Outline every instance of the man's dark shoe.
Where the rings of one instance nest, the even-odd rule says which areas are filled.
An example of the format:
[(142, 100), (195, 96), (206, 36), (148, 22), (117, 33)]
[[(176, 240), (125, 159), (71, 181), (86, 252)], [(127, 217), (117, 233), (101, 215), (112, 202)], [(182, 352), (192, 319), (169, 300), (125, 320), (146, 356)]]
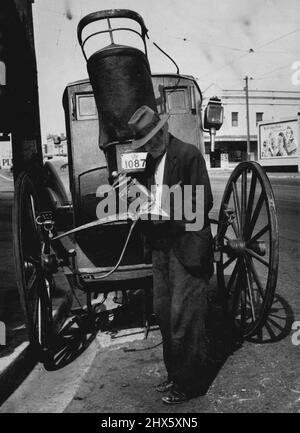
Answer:
[(168, 392), (169, 391), (174, 387), (175, 383), (173, 381), (167, 380), (160, 384), (155, 388), (157, 392), (164, 393)]
[(183, 392), (179, 391), (175, 389), (172, 389), (169, 394), (169, 395), (162, 397), (162, 401), (166, 404), (172, 405), (179, 404), (185, 402), (189, 400), (189, 397)]

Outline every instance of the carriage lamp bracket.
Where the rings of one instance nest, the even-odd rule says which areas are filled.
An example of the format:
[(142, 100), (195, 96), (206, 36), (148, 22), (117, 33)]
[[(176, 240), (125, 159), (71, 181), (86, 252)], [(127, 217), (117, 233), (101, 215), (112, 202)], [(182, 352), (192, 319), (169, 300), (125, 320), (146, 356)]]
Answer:
[(45, 212), (38, 213), (40, 214), (36, 217), (36, 221), (37, 225), (41, 226), (44, 232), (48, 235), (49, 239), (52, 239), (54, 235), (53, 234), (53, 230), (55, 222), (53, 213), (50, 211), (45, 211)]
[(36, 224), (40, 226), (42, 229), (43, 238), (43, 242), (41, 254), (41, 264), (44, 271), (47, 275), (51, 276), (52, 274), (57, 272), (58, 268), (58, 263), (56, 255), (51, 252), (51, 240), (53, 237), (53, 231), (55, 223), (53, 213), (50, 211), (46, 211), (44, 212), (40, 212), (36, 219)]

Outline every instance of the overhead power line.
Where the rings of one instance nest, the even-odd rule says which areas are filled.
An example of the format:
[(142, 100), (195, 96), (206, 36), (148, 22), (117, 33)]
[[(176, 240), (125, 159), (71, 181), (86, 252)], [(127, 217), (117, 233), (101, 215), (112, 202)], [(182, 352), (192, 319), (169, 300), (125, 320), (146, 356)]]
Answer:
[(273, 43), (286, 37), (299, 31), (300, 31), (300, 27), (292, 31), (282, 35), (267, 42), (256, 48), (258, 49), (255, 50), (258, 50)]
[[(219, 66), (221, 66), (219, 69), (217, 65), (218, 70), (215, 72), (218, 73), (224, 69), (231, 65), (237, 61), (249, 55), (249, 52), (248, 52), (244, 54), (235, 58), (228, 62), (222, 65)], [(199, 79), (202, 79), (208, 75), (211, 74), (211, 71), (201, 76), (200, 77)]]
[[(180, 40), (186, 42), (192, 43), (196, 45), (203, 45), (207, 47), (208, 43), (206, 42), (200, 42), (196, 40), (192, 40), (185, 37), (180, 36), (176, 36), (168, 35), (170, 37), (174, 39)], [(235, 47), (232, 47), (215, 43), (212, 43), (210, 40), (209, 45), (210, 46), (219, 47), (221, 48), (228, 49), (233, 51), (248, 52), (248, 49), (244, 49)]]
[[(269, 45), (286, 37), (296, 33), (296, 32), (300, 31), (300, 27), (292, 31), (275, 38), (257, 47), (258, 48), (251, 49), (246, 53), (241, 56), (237, 57), (221, 66), (221, 68), (218, 68), (217, 74), (224, 69), (243, 58), (252, 53), (257, 53), (260, 49)], [(270, 75), (272, 73), (285, 68), (289, 66), (282, 66), (280, 67), (275, 69), (271, 71), (269, 71), (263, 74), (256, 78), (254, 79), (261, 79), (262, 77)], [(200, 79), (206, 77), (210, 72), (200, 77)]]
[(255, 78), (256, 80), (259, 79), (264, 79), (262, 78), (270, 75), (271, 75), (271, 74), (280, 70), (285, 69), (292, 66), (291, 65), (290, 63), (287, 65), (285, 65), (274, 69), (270, 71), (268, 71), (260, 75)]

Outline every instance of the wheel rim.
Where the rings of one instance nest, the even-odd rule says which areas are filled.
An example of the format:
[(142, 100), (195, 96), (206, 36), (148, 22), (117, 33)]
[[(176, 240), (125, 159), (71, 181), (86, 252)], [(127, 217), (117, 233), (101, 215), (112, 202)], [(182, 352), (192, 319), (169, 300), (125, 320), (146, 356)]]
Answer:
[(235, 325), (241, 332), (244, 338), (254, 335), (265, 322), (272, 304), (276, 287), (279, 257), (278, 252), (278, 229), (274, 196), (270, 183), (265, 173), (260, 165), (254, 162), (245, 162), (238, 165), (230, 177), (226, 186), (221, 206), (219, 217), (218, 234), (221, 230), (222, 223), (226, 218), (226, 207), (235, 210), (236, 218), (228, 227), (224, 236), (220, 241), (221, 258), (217, 265), (218, 283), (228, 302), (227, 306), (234, 320)]
[(29, 177), (26, 173), (22, 173), (16, 182), (13, 212), (13, 233), (14, 253), (17, 281), (21, 302), (25, 316), (25, 320), (30, 342), (34, 345), (43, 350), (48, 347), (51, 332), (52, 320), (52, 306), (50, 290), (50, 284), (43, 271), (41, 264), (41, 254), (43, 246), (43, 239), (40, 226), (36, 222), (36, 216), (41, 211), (37, 193), (33, 184)]

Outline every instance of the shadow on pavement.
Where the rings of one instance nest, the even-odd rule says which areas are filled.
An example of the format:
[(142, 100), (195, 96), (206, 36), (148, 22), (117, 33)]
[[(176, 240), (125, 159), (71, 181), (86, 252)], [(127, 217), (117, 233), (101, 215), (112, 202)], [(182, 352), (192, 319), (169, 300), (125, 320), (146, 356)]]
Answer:
[[(52, 371), (60, 369), (71, 363), (85, 351), (96, 337), (99, 331), (108, 333), (112, 339), (117, 338), (119, 331), (134, 329), (143, 326), (144, 313), (143, 304), (141, 306), (142, 297), (138, 296), (130, 299), (115, 308), (110, 309), (106, 309), (105, 304), (99, 304), (90, 317), (85, 310), (78, 309), (73, 311), (74, 315), (55, 338), (53, 343), (52, 350), (45, 355), (44, 366), (48, 371)], [(155, 325), (154, 318), (150, 325)]]
[[(204, 393), (208, 390), (211, 385), (229, 356), (242, 347), (243, 342), (238, 335), (233, 332), (232, 327), (224, 318), (222, 311), (222, 307), (213, 301), (213, 306), (208, 324), (208, 331), (210, 343), (210, 361), (207, 370), (207, 380), (206, 378)], [(258, 344), (274, 343), (283, 339), (289, 335), (294, 318), (293, 312), (287, 301), (279, 295), (275, 295), (273, 303), (270, 312), (262, 329), (256, 335), (246, 340)]]
[(260, 331), (256, 335), (252, 337), (247, 340), (255, 343), (262, 344), (277, 342), (283, 339), (289, 335), (291, 330), (292, 325), (295, 319), (292, 309), (288, 302), (280, 295), (276, 294), (274, 298), (270, 312), (267, 318), (265, 323)]
[(232, 325), (225, 319), (222, 306), (214, 299), (211, 304), (211, 310), (209, 316), (209, 320), (207, 320), (207, 333), (209, 341), (209, 361), (205, 373), (206, 378), (203, 387), (203, 394), (206, 394), (209, 389), (228, 358), (236, 351), (242, 347), (242, 342), (240, 338), (238, 338), (237, 334), (233, 332)]
[[(141, 302), (143, 298), (138, 296), (113, 309), (106, 309), (105, 303), (99, 306), (93, 319), (89, 319), (86, 313), (80, 312), (73, 318), (73, 322), (64, 328), (55, 341), (54, 352), (49, 362), (44, 365), (47, 370), (58, 370), (69, 364), (82, 354), (89, 346), (96, 337), (99, 331), (108, 333), (111, 339), (116, 339), (122, 334), (122, 330), (136, 332), (136, 328), (143, 326), (144, 322), (143, 310)], [(232, 326), (225, 320), (222, 307), (214, 298), (211, 302), (211, 310), (207, 324), (209, 343), (209, 362), (204, 375), (206, 379), (203, 383), (203, 395), (207, 392), (227, 360), (233, 353), (242, 347), (242, 342), (232, 330)], [(294, 317), (290, 305), (280, 296), (276, 294), (271, 311), (261, 334), (252, 337), (250, 341), (256, 343), (267, 343), (279, 341), (289, 334)], [(154, 315), (152, 315), (150, 324), (153, 328), (156, 324)], [(127, 351), (133, 351), (130, 347)]]

